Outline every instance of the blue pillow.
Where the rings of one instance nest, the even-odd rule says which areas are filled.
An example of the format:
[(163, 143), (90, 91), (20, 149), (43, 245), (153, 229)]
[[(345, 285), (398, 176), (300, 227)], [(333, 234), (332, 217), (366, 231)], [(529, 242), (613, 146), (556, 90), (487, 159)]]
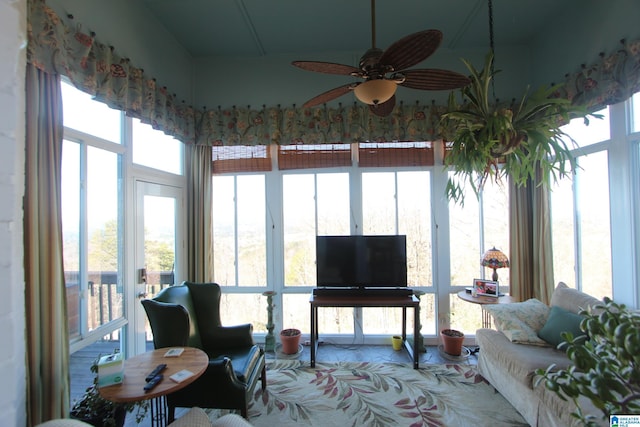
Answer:
[(571, 332), (574, 338), (582, 335), (586, 335), (580, 328), (580, 324), (583, 318), (583, 316), (569, 311), (563, 308), (556, 306), (552, 306), (550, 310), (548, 318), (545, 324), (538, 333), (538, 336), (545, 341), (555, 347), (565, 341), (560, 334), (563, 332)]

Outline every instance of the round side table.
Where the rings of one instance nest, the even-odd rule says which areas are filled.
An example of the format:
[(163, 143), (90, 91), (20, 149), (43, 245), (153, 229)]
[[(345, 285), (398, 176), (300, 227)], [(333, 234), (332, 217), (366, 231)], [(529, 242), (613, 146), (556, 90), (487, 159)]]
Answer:
[[(204, 373), (208, 365), (209, 359), (205, 352), (196, 348), (184, 347), (184, 351), (179, 357), (164, 357), (169, 348), (158, 349), (134, 356), (124, 361), (124, 378), (123, 383), (100, 388), (99, 393), (105, 399), (118, 403), (136, 402), (149, 399), (151, 411), (151, 427), (162, 427), (167, 425), (167, 416), (165, 395), (183, 388), (194, 381)], [(144, 390), (146, 376), (160, 363), (167, 364), (166, 370), (162, 372), (164, 379), (154, 388), (148, 392)], [(180, 382), (174, 382), (168, 377), (184, 369), (191, 371), (194, 375)]]
[(457, 294), (459, 298), (467, 302), (478, 304), (480, 304), (482, 309), (482, 327), (488, 329), (492, 328), (491, 315), (484, 309), (484, 305), (489, 304), (504, 304), (517, 302), (509, 295), (504, 295), (497, 298), (494, 297), (480, 296), (473, 297), (471, 293), (467, 293), (464, 289)]

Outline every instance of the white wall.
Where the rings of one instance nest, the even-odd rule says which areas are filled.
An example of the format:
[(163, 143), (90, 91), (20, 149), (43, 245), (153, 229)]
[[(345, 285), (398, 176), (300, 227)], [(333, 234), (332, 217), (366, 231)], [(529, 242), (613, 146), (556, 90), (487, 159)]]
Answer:
[(0, 366), (0, 376), (2, 383), (0, 390), (0, 410), (2, 426), (24, 426), (26, 418), (26, 405), (25, 330), (23, 252), (22, 198), (24, 187), (24, 89), (26, 30), (26, 0), (0, 0), (0, 201), (0, 272), (2, 295), (0, 299)]
[(72, 14), (74, 18), (72, 22), (76, 25), (80, 24), (83, 31), (88, 33), (93, 31), (100, 42), (114, 47), (118, 55), (131, 59), (131, 64), (145, 70), (145, 75), (155, 78), (160, 86), (166, 86), (171, 94), (176, 94), (179, 101), (185, 101), (188, 105), (192, 105), (192, 58), (186, 51), (164, 27), (157, 22), (140, 1), (122, 0), (47, 0), (47, 4), (67, 23), (67, 15)]
[(598, 60), (598, 55), (602, 52), (609, 56), (621, 47), (619, 41), (624, 38), (628, 41), (640, 39), (640, 26), (638, 22), (640, 15), (640, 1), (634, 0), (612, 0), (608, 1), (592, 0), (585, 0), (581, 8), (568, 16), (556, 16), (554, 21), (549, 24), (536, 40), (533, 50), (532, 63), (532, 75), (536, 77), (534, 82), (536, 86), (545, 84), (562, 82), (564, 74), (579, 72), (581, 63), (588, 65)]
[[(223, 58), (216, 57), (192, 58), (144, 7), (144, 3), (124, 0), (46, 0), (48, 4), (63, 18), (68, 12), (75, 16), (74, 22), (82, 25), (85, 31), (95, 31), (100, 41), (114, 46), (119, 54), (130, 57), (135, 66), (144, 68), (146, 73), (180, 97), (190, 96), (184, 100), (199, 109), (250, 105), (256, 109), (266, 106), (301, 104), (320, 93), (352, 81), (347, 77), (327, 75), (299, 70), (291, 65), (291, 60), (316, 60), (342, 63), (356, 66), (364, 51), (310, 52), (302, 56), (271, 55), (251, 57)], [(521, 98), (527, 86), (533, 87), (562, 82), (565, 74), (577, 72), (581, 63), (591, 63), (597, 60), (599, 52), (612, 53), (619, 47), (618, 41), (622, 38), (633, 40), (640, 38), (640, 27), (636, 23), (640, 10), (640, 0), (586, 0), (568, 15), (558, 14), (526, 45), (501, 45), (496, 48), (496, 69), (505, 70), (496, 76), (495, 95), (501, 99)], [(477, 68), (482, 67), (486, 50), (464, 51), (443, 45), (426, 61), (415, 68), (444, 68), (468, 74), (459, 58), (467, 58)], [(405, 102), (444, 103), (449, 92), (423, 91), (400, 88), (396, 97)], [(336, 102), (349, 103), (354, 101), (353, 95), (349, 94), (339, 98)]]

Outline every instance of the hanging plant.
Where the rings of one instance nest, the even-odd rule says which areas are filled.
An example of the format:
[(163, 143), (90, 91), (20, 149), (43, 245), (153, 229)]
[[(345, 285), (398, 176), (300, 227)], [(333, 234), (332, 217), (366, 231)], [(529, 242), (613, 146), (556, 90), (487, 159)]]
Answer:
[[(493, 54), (489, 53), (486, 57), (484, 69), (477, 70), (467, 61), (462, 59), (470, 73), (471, 83), (460, 90), (463, 102), (459, 104), (454, 91), (450, 94), (447, 112), (443, 114), (440, 122), (442, 134), (448, 142), (444, 163), (455, 172), (449, 179), (446, 190), (449, 199), (464, 204), (464, 187), (469, 184), (476, 195), (488, 179), (499, 183), (504, 176), (509, 176), (517, 186), (526, 185), (530, 180), (538, 185), (547, 185), (573, 171), (577, 165), (567, 141), (575, 147), (575, 141), (559, 128), (575, 117), (583, 117), (588, 125), (586, 108), (573, 105), (566, 99), (553, 97), (560, 85), (541, 88), (529, 95), (528, 90), (518, 103), (514, 102), (510, 105), (501, 105), (491, 101), (489, 92), (495, 72), (493, 68)], [(536, 177), (538, 167), (543, 174)]]

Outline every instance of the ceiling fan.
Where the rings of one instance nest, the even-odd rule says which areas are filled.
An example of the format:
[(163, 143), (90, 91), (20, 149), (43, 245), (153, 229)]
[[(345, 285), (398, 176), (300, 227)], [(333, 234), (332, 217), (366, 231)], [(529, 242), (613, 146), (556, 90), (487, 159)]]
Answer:
[(327, 62), (309, 61), (293, 61), (292, 65), (305, 70), (329, 74), (346, 75), (361, 78), (364, 82), (355, 82), (336, 87), (309, 100), (302, 106), (305, 108), (323, 104), (352, 91), (359, 100), (369, 105), (370, 111), (379, 116), (388, 116), (396, 105), (395, 92), (398, 86), (423, 90), (451, 90), (465, 86), (471, 82), (466, 76), (449, 70), (433, 69), (408, 69), (432, 55), (440, 45), (442, 38), (442, 32), (434, 29), (421, 31), (401, 38), (384, 51), (375, 47), (375, 0), (371, 0), (372, 46), (360, 59), (358, 68), (348, 65)]

